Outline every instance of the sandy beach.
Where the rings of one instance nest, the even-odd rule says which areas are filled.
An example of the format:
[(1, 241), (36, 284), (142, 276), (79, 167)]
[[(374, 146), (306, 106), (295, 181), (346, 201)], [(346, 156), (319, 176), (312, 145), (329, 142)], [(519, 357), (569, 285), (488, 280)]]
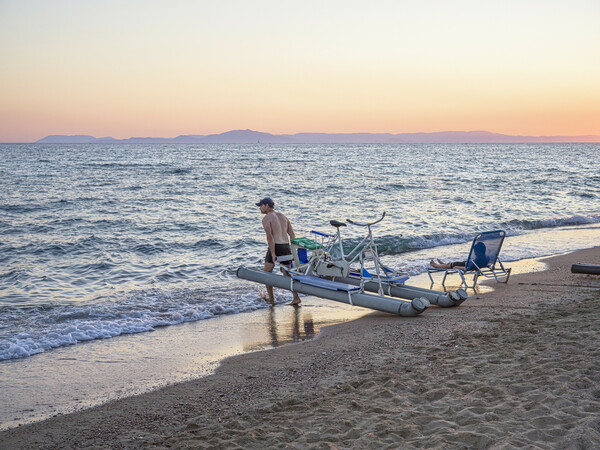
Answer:
[(493, 285), (493, 292), (473, 295), (461, 307), (446, 309), (433, 307), (417, 318), (401, 318), (377, 312), (354, 321), (325, 328), (317, 338), (306, 342), (234, 357), (225, 361), (213, 375), (97, 407), (0, 432), (1, 449), (36, 448), (345, 448), (497, 448), (520, 447), (551, 448), (600, 448), (600, 277), (569, 273), (572, 262), (599, 263), (600, 247), (548, 258), (548, 270), (513, 276), (508, 284)]

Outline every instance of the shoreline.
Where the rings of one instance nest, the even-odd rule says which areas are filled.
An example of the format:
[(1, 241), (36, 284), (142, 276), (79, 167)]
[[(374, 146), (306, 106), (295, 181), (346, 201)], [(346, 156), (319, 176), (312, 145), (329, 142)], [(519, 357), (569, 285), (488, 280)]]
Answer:
[(24, 359), (0, 362), (0, 382), (3, 400), (0, 404), (0, 431), (62, 415), (80, 411), (116, 400), (150, 392), (167, 386), (212, 374), (222, 361), (228, 357), (305, 341), (314, 337), (325, 326), (351, 320), (368, 314), (369, 310), (348, 305), (325, 303), (314, 297), (307, 297), (303, 308), (294, 308), (281, 304), (273, 308), (267, 307), (250, 312), (218, 316), (210, 319), (157, 328), (153, 332), (124, 335), (109, 339), (100, 339), (73, 346), (63, 347)]
[[(0, 403), (0, 431), (38, 422), (54, 417), (74, 413), (122, 399), (147, 393), (179, 383), (212, 375), (220, 364), (228, 358), (261, 350), (266, 350), (319, 337), (322, 328), (350, 321), (371, 314), (372, 310), (305, 295), (301, 309), (290, 309), (284, 304), (241, 314), (220, 316), (208, 321), (186, 322), (173, 327), (158, 328), (151, 333), (124, 335), (108, 340), (95, 340), (76, 346), (63, 347), (22, 360), (0, 362), (3, 382), (3, 403)], [(513, 274), (543, 270), (546, 265), (538, 257), (512, 262)], [(430, 289), (430, 280), (425, 273), (411, 277), (411, 285)], [(489, 292), (494, 288), (480, 283), (479, 292)], [(436, 284), (435, 289), (443, 290), (442, 286)]]
[(600, 315), (600, 282), (597, 276), (570, 274), (570, 263), (600, 261), (600, 247), (549, 257), (547, 270), (511, 276), (508, 285), (494, 285), (494, 291), (473, 295), (458, 308), (432, 308), (417, 318), (403, 318), (375, 312), (359, 319), (324, 328), (315, 340), (226, 358), (212, 375), (162, 388), (152, 392), (0, 432), (0, 448), (148, 447), (258, 447), (290, 445), (300, 447), (326, 443), (336, 446), (433, 446), (548, 445), (593, 447), (600, 444), (600, 431), (594, 417), (600, 410), (598, 332), (593, 325)]

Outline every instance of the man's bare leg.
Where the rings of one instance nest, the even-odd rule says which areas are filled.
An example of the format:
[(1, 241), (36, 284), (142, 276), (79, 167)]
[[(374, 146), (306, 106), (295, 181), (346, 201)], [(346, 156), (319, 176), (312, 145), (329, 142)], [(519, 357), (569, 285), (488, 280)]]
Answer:
[[(293, 300), (290, 304), (294, 306), (298, 306), (301, 305), (301, 301), (297, 293), (293, 291), (292, 290)], [(291, 276), (284, 266), (282, 266), (281, 269), (282, 274), (289, 277)]]
[[(275, 303), (274, 298), (273, 287), (271, 286), (266, 285), (266, 288), (268, 296), (268, 300), (265, 300), (272, 305), (276, 304)], [(274, 264), (272, 263), (265, 262), (264, 267), (264, 271), (267, 272), (272, 272), (274, 268)]]
[(438, 260), (437, 264), (433, 259), (430, 261), (430, 265), (435, 268), (451, 269), (451, 264), (449, 263), (445, 263), (442, 261), (438, 259), (437, 262)]

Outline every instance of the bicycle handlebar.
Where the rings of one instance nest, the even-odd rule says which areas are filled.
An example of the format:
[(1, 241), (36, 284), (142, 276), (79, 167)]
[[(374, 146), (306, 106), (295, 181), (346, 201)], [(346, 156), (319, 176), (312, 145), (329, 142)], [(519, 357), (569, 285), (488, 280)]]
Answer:
[(381, 218), (376, 221), (369, 223), (367, 223), (355, 222), (350, 219), (347, 219), (347, 222), (354, 225), (359, 226), (370, 226), (378, 223), (382, 221), (387, 213), (385, 212), (384, 211), (381, 217)]

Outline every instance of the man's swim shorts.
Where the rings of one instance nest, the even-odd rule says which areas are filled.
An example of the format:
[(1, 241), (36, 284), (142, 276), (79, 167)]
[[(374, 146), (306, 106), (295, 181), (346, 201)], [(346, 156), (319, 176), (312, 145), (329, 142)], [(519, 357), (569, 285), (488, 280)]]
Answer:
[[(288, 255), (292, 255), (291, 249), (289, 244), (277, 244), (276, 242), (275, 247), (276, 257)], [(266, 252), (265, 262), (272, 264), (274, 263), (270, 249)], [(281, 264), (290, 265), (292, 261), (281, 262)]]

